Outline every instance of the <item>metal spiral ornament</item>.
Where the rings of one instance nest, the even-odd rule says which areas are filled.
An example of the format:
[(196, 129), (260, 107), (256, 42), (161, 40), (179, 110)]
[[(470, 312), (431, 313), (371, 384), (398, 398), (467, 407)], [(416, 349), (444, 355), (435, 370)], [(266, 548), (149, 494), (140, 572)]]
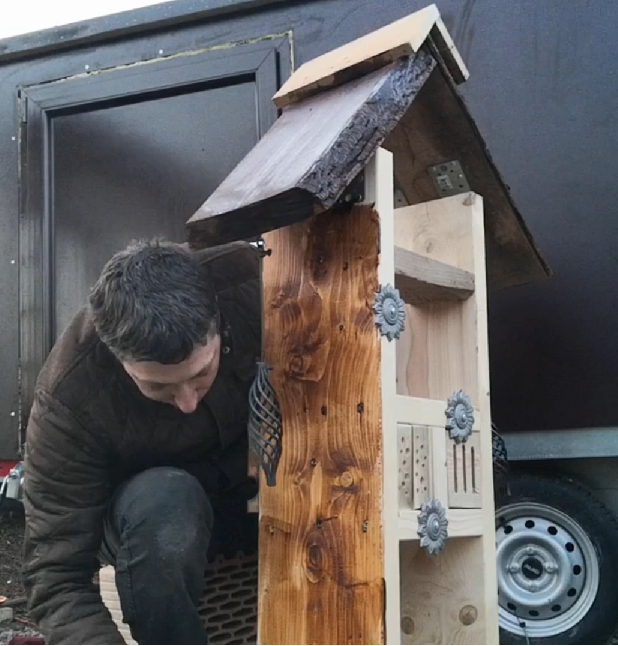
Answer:
[(269, 379), (270, 368), (263, 362), (257, 362), (257, 373), (249, 393), (249, 413), (248, 430), (249, 446), (258, 458), (266, 477), (267, 486), (272, 487), (276, 485), (276, 474), (282, 451), (282, 421), (279, 402)]

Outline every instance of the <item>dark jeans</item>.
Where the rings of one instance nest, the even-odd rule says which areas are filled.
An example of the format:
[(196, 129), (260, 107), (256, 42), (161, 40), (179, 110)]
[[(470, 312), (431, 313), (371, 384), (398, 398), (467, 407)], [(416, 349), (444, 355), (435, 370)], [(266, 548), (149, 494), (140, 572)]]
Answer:
[(125, 622), (130, 626), (133, 637), (139, 644), (207, 644), (207, 636), (198, 612), (198, 605), (203, 592), (208, 549), (213, 529), (213, 510), (206, 494), (196, 478), (184, 471), (167, 466), (147, 470), (135, 476), (120, 487), (114, 497), (108, 513), (104, 532), (103, 557), (115, 566), (117, 587)]

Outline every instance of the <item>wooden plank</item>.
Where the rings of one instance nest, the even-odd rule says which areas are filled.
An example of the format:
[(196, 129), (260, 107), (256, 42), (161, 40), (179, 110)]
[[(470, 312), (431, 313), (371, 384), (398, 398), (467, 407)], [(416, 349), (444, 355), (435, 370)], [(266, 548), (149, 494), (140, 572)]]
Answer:
[(474, 198), (472, 192), (395, 209), (395, 237), (399, 246), (409, 251), (437, 262), (443, 263), (469, 274), (474, 272), (474, 263), (469, 215), (467, 215), (468, 207)]
[(435, 301), (465, 300), (474, 292), (474, 276), (470, 273), (400, 247), (395, 247), (396, 286), (399, 290), (403, 299), (408, 303)]
[(299, 67), (273, 97), (273, 101), (278, 108), (282, 108), (325, 90), (341, 85), (405, 56), (412, 55), (419, 51), (439, 17), (439, 12), (435, 3), (421, 10), (311, 60)]
[(550, 273), (509, 193), (508, 189), (494, 164), (478, 129), (452, 83), (439, 68), (431, 76), (417, 99), (383, 145), (394, 153), (395, 173), (396, 180), (409, 204), (428, 202), (440, 197), (427, 170), (429, 166), (457, 159), (461, 164), (472, 191), (483, 196), (486, 208), (485, 217), (488, 285), (491, 291), (514, 285), (524, 284), (547, 278)]
[(289, 108), (192, 217), (187, 224), (191, 246), (199, 248), (239, 239), (247, 239), (311, 216), (316, 212), (333, 206), (344, 190), (366, 165), (373, 154), (410, 106), (434, 67), (436, 62), (422, 51), (415, 56), (403, 59), (345, 86), (321, 94)]
[(383, 476), (382, 469), (382, 412), (379, 380), (366, 378), (379, 373), (381, 349), (371, 306), (378, 283), (379, 220), (373, 208), (360, 206), (348, 212), (326, 213), (269, 234), (266, 241), (273, 254), (264, 261), (265, 358), (272, 368), (271, 379), (279, 398), (283, 422), (283, 451), (275, 488), (266, 487), (263, 478), (260, 491), (259, 594), (259, 639), (262, 644), (380, 644), (384, 637), (384, 559), (382, 529)]
[(459, 84), (465, 82), (469, 77), (469, 72), (446, 27), (442, 19), (438, 17), (430, 32), (430, 40), (437, 50), (439, 55), (455, 83)]
[[(406, 541), (401, 544), (402, 614), (402, 624), (401, 644), (484, 644), (499, 643), (488, 639), (485, 630), (486, 619), (482, 588), (479, 584), (479, 573), (483, 571), (483, 553), (479, 546), (479, 538), (460, 538), (450, 537), (445, 550), (437, 556), (429, 556), (416, 542)], [(455, 510), (471, 514), (475, 510)]]
[[(397, 471), (398, 447), (396, 431), (397, 425), (394, 403), (396, 392), (396, 345), (384, 337), (380, 337), (380, 387), (382, 410), (381, 425), (382, 429), (383, 475), (382, 508), (381, 513), (383, 548), (383, 573), (385, 598), (389, 600), (384, 610), (385, 644), (399, 644), (400, 591), (398, 549), (399, 543), (397, 519), (398, 507), (398, 475)], [(373, 204), (379, 216), (379, 234), (380, 248), (378, 272), (379, 284), (393, 283), (395, 270), (394, 261), (394, 203), (392, 154), (380, 147), (365, 168), (365, 198), (368, 204)]]
[[(481, 509), (447, 509), (448, 529), (449, 539), (465, 537), (481, 536), (484, 528), (483, 521), (483, 513)], [(402, 509), (400, 511), (398, 524), (400, 541), (418, 541), (418, 518), (419, 510)]]
[[(445, 412), (447, 404), (446, 400), (436, 400), (406, 396), (398, 394), (394, 399), (393, 405), (398, 423), (416, 424), (420, 426), (427, 426), (441, 429), (445, 429), (446, 419)], [(478, 408), (475, 408), (475, 422), (472, 430), (480, 430), (480, 413)]]
[(470, 333), (474, 334), (474, 307), (469, 307), (467, 301), (462, 303), (448, 302), (420, 303), (406, 306), (406, 327), (401, 336), (400, 341), (402, 350), (397, 354), (398, 370), (398, 393), (412, 395), (419, 398), (437, 399), (446, 402), (453, 392), (462, 389), (471, 397), (473, 402), (477, 400), (476, 363), (476, 347)]
[(482, 551), (483, 555), (484, 597), (486, 624), (486, 643), (495, 644), (499, 643), (497, 582), (495, 536), (495, 515), (493, 477), (492, 440), (490, 392), (488, 331), (487, 326), (487, 296), (485, 250), (485, 231), (483, 213), (483, 199), (476, 199), (471, 206), (476, 286), (475, 296), (470, 299), (469, 306), (474, 305), (476, 309), (476, 333), (478, 388), (478, 401), (481, 423), (480, 429), (481, 461), (483, 524)]
[(466, 442), (458, 444), (449, 438), (448, 433), (445, 432), (446, 441), (448, 492), (448, 505), (452, 508), (482, 508), (482, 472), (480, 432), (473, 432)]

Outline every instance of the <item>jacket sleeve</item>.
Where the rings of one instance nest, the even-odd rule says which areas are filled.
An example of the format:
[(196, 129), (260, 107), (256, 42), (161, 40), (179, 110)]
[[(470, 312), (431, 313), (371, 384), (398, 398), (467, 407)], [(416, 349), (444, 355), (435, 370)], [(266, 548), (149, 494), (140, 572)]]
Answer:
[(25, 464), (25, 485), (24, 500), (26, 515), (24, 563), (24, 579), (31, 616), (45, 634), (48, 644), (125, 644), (102, 600), (97, 586), (93, 584), (93, 576), (99, 567), (97, 558), (103, 531), (103, 520), (111, 490), (106, 467), (106, 452), (92, 434), (78, 422), (68, 409), (47, 393), (39, 391), (36, 395), (27, 431), (27, 450)]

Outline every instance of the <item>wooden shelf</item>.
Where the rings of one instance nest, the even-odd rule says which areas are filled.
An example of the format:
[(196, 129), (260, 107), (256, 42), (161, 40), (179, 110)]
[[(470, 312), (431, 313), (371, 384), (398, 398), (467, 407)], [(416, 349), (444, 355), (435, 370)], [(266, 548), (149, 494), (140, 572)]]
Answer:
[[(448, 529), (448, 538), (470, 537), (481, 536), (483, 533), (483, 509), (447, 509)], [(398, 525), (399, 527), (399, 541), (419, 541), (418, 530), (418, 520), (419, 510), (410, 510), (402, 509), (399, 513)]]
[(395, 283), (404, 301), (411, 304), (430, 301), (439, 301), (466, 300), (474, 293), (475, 281), (472, 273), (422, 255), (401, 247), (396, 246), (394, 251), (395, 259)]
[[(411, 424), (413, 420), (415, 425), (440, 428), (444, 429), (446, 421), (445, 410), (447, 406), (447, 401), (421, 398), (404, 395), (397, 395), (395, 398), (395, 412), (398, 424)], [(475, 416), (473, 430), (476, 431), (480, 430), (480, 409), (474, 406)]]

